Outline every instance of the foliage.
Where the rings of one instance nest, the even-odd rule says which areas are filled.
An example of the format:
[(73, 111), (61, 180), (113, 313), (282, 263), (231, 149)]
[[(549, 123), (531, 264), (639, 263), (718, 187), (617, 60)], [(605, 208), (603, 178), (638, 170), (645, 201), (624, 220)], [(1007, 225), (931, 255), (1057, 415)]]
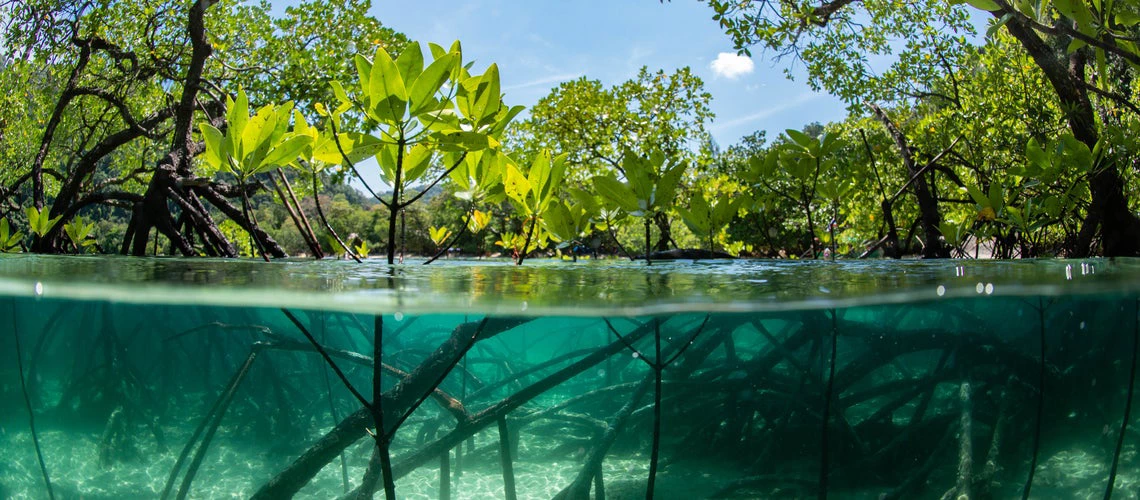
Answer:
[(666, 159), (664, 154), (658, 152), (647, 158), (627, 152), (622, 164), (626, 179), (624, 183), (615, 178), (612, 174), (595, 176), (592, 180), (597, 193), (615, 205), (627, 214), (644, 219), (645, 229), (645, 248), (647, 263), (649, 259), (650, 247), (649, 243), (651, 222), (656, 215), (672, 208), (676, 192), (687, 167), (685, 163)]
[(64, 231), (73, 245), (77, 252), (83, 253), (98, 243), (93, 236), (95, 228), (95, 223), (85, 221), (82, 217), (77, 216), (63, 226)]
[(695, 196), (690, 199), (690, 204), (688, 208), (678, 207), (677, 209), (686, 225), (695, 234), (701, 237), (707, 242), (709, 250), (715, 250), (713, 239), (714, 235), (721, 232), (737, 215), (738, 210), (748, 199), (740, 197), (729, 197), (721, 198), (710, 204), (702, 192), (698, 192)]
[(0, 218), (0, 253), (9, 253), (19, 251), (23, 235), (18, 231), (12, 231), (7, 218)]
[(40, 210), (33, 207), (28, 207), (24, 210), (28, 220), (30, 231), (34, 234), (42, 237), (48, 233), (61, 219), (61, 217), (50, 217), (50, 214), (45, 210)]
[(518, 216), (524, 220), (524, 226), (529, 226), (520, 246), (513, 240), (510, 248), (516, 252), (516, 264), (521, 264), (531, 249), (531, 241), (544, 242), (548, 236), (541, 231), (546, 225), (539, 227), (539, 223), (548, 212), (551, 206), (561, 206), (557, 201), (566, 170), (566, 155), (555, 156), (548, 151), (543, 151), (536, 155), (525, 175), (512, 163), (507, 163), (503, 181), (505, 193)]
[[(333, 133), (338, 133), (340, 118), (347, 113), (364, 117), (364, 132), (350, 132), (348, 137), (375, 150), (381, 177), (393, 189), (389, 200), (379, 199), (390, 210), (387, 261), (394, 263), (396, 224), (399, 213), (462, 165), (469, 153), (497, 149), (503, 130), (523, 108), (507, 106), (502, 102), (498, 68), (492, 63), (482, 75), (472, 75), (464, 64), (460, 45), (457, 41), (448, 49), (429, 43), (432, 62), (426, 65), (419, 44), (413, 42), (394, 60), (382, 46), (378, 46), (372, 60), (358, 55), (354, 60), (358, 73), (358, 86), (350, 93), (336, 80), (331, 84), (341, 104), (329, 116)], [(420, 193), (405, 199), (406, 190), (426, 176), (432, 179)], [(448, 165), (442, 173), (427, 175), (438, 160)]]
[(642, 67), (635, 78), (606, 89), (599, 81), (582, 78), (561, 84), (548, 95), (537, 102), (515, 134), (516, 147), (525, 151), (537, 151), (543, 148), (566, 153), (570, 167), (569, 178), (575, 184), (583, 187), (590, 177), (620, 170), (626, 151), (646, 156), (657, 150), (670, 157), (683, 157), (691, 155), (689, 146), (705, 134), (707, 124), (715, 117), (710, 109), (711, 95), (704, 90), (702, 81), (688, 68), (682, 68), (671, 74)]
[(207, 122), (200, 125), (207, 149), (202, 157), (204, 162), (215, 170), (226, 168), (242, 182), (251, 177), (296, 162), (298, 155), (313, 142), (313, 137), (305, 133), (297, 134), (289, 133), (289, 120), (293, 106), (291, 102), (280, 106), (268, 104), (257, 110), (253, 117), (249, 115), (248, 99), (244, 91), (239, 91), (237, 99), (227, 98), (227, 129), (224, 134)]

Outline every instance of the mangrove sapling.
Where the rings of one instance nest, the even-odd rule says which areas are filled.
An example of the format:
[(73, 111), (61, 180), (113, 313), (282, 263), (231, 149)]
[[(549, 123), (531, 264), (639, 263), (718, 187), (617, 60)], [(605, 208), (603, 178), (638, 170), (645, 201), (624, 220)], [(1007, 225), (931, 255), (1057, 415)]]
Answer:
[[(274, 179), (272, 173), (269, 177), (270, 182), (298, 231), (315, 259), (319, 260), (324, 257), (324, 253), (316, 236), (289, 182), (281, 168), (275, 170), (278, 179)], [(283, 192), (281, 186), (286, 187)]]
[[(395, 423), (388, 427), (399, 426), (422, 400), (420, 394), (430, 395), (437, 389), (440, 371), (446, 372), (461, 358), (469, 339), (484, 340), (531, 321), (529, 318), (494, 318), (488, 317), (478, 323), (464, 323), (456, 327), (451, 336), (383, 396), (390, 401), (384, 405), (386, 416), (396, 417)], [(271, 479), (254, 494), (254, 498), (279, 498), (293, 495), (302, 487), (321, 469), (347, 447), (366, 434), (366, 427), (371, 418), (371, 413), (365, 406), (346, 417), (295, 461)], [(328, 351), (322, 348), (323, 355), (328, 363)], [(437, 450), (431, 457), (435, 459), (442, 450)], [(303, 325), (298, 324), (304, 333)]]
[(544, 150), (537, 153), (525, 176), (514, 163), (507, 163), (504, 175), (504, 189), (516, 213), (525, 219), (524, 226), (528, 227), (520, 249), (516, 247), (515, 265), (521, 265), (532, 249), (529, 245), (536, 239), (543, 241), (547, 238), (545, 229), (540, 229), (542, 236), (535, 235), (540, 221), (557, 201), (559, 192), (566, 172), (566, 154), (554, 155), (549, 151)]
[(684, 162), (667, 162), (664, 154), (656, 153), (645, 159), (633, 153), (625, 153), (621, 167), (627, 182), (621, 182), (611, 174), (596, 176), (591, 179), (596, 191), (627, 214), (644, 218), (646, 244), (645, 249), (645, 257), (647, 265), (651, 264), (650, 227), (655, 217), (672, 207), (678, 185), (687, 167)]
[(830, 352), (827, 360), (828, 372), (824, 394), (823, 413), (822, 417), (821, 430), (819, 488), (819, 499), (825, 500), (828, 492), (829, 456), (829, 423), (833, 397), (836, 366), (838, 331), (837, 325), (838, 319), (835, 309), (830, 310), (831, 320), (830, 339), (829, 346)]
[(1132, 350), (1125, 404), (1122, 421), (1115, 445), (1111, 466), (1104, 496), (1105, 500), (1109, 500), (1112, 496), (1121, 453), (1130, 418), (1135, 386), (1135, 382), (1137, 370), (1137, 360), (1140, 355), (1140, 299), (1134, 301), (1135, 306), (1134, 313), (1134, 326), (1132, 338)]
[(636, 386), (627, 403), (607, 420), (604, 431), (591, 448), (585, 461), (585, 465), (581, 468), (573, 481), (555, 496), (555, 500), (588, 500), (591, 482), (595, 485), (595, 498), (604, 498), (604, 485), (601, 472), (601, 466), (602, 462), (631, 415), (640, 404), (647, 392), (656, 373), (648, 373)]
[(23, 357), (19, 334), (17, 309), (14, 301), (10, 301), (11, 309), (10, 316), (12, 324), (12, 332), (15, 345), (15, 352), (17, 359), (17, 366), (25, 407), (28, 414), (30, 430), (41, 474), (50, 499), (55, 500), (54, 491), (40, 444), (35, 421), (35, 415), (28, 392), (26, 380), (24, 372)]
[(711, 315), (707, 315), (686, 343), (682, 345), (672, 357), (667, 360), (663, 360), (661, 346), (660, 320), (656, 317), (651, 320), (653, 325), (655, 355), (652, 361), (639, 351), (624, 337), (615, 329), (608, 319), (605, 320), (607, 326), (614, 335), (640, 360), (646, 363), (654, 373), (654, 406), (653, 437), (648, 482), (646, 490), (646, 498), (650, 500), (654, 498), (655, 479), (658, 465), (660, 442), (661, 398), (662, 372), (681, 356), (703, 331)]
[(1039, 370), (1036, 390), (1037, 394), (1036, 408), (1031, 459), (1028, 474), (1022, 490), (1022, 500), (1028, 500), (1038, 463), (1044, 408), (1044, 401), (1046, 377), (1046, 342), (1045, 315), (1046, 305), (1043, 299), (1039, 298), (1035, 308), (1038, 321), (1038, 336), (1040, 350), (1039, 357)]
[(290, 115), (293, 107), (291, 102), (278, 106), (270, 104), (260, 108), (251, 118), (247, 99), (244, 90), (240, 90), (236, 100), (227, 96), (226, 130), (225, 134), (206, 121), (199, 125), (207, 147), (202, 159), (216, 170), (226, 169), (237, 178), (244, 219), (250, 223), (248, 232), (264, 259), (268, 262), (269, 258), (256, 221), (250, 209), (247, 183), (257, 175), (294, 163), (303, 150), (312, 143), (313, 139), (309, 134), (288, 132)]
[(249, 372), (253, 362), (265, 345), (261, 343), (255, 343), (245, 361), (233, 376), (185, 445), (169, 475), (161, 496), (163, 500), (169, 497), (173, 484), (187, 457), (201, 435), (202, 439), (187, 469), (179, 488), (176, 498), (182, 500), (187, 496), (194, 478), (212, 439), (241, 382)]
[[(501, 99), (498, 67), (492, 63), (482, 75), (470, 75), (458, 41), (448, 50), (430, 43), (433, 60), (426, 68), (420, 44), (412, 42), (394, 60), (380, 44), (372, 59), (357, 54), (355, 60), (360, 84), (351, 95), (339, 82), (332, 82), (334, 92), (342, 104), (328, 115), (336, 128), (341, 115), (349, 111), (362, 115), (369, 131), (347, 134), (376, 145), (373, 153), (379, 163), (381, 178), (392, 187), (391, 198), (376, 197), (389, 211), (387, 250), (388, 264), (395, 264), (397, 221), (405, 209), (417, 201), (462, 164), (469, 153), (497, 149), (505, 127), (523, 108), (505, 106)], [(428, 174), (434, 160), (440, 159), (447, 165), (442, 174), (429, 177), (430, 181), (417, 195), (406, 196), (407, 189)]]
[(515, 484), (515, 480), (511, 455), (510, 434), (508, 428), (506, 417), (503, 416), (498, 419), (499, 449), (504, 485), (504, 498), (507, 500), (517, 500), (517, 496)]

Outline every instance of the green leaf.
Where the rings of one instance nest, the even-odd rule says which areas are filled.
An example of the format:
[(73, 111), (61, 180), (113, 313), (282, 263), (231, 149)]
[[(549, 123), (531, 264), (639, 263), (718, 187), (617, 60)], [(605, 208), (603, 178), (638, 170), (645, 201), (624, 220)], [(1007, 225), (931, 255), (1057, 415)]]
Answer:
[(643, 202), (639, 208), (642, 210), (647, 209), (653, 197), (655, 184), (651, 176), (651, 167), (648, 161), (635, 154), (627, 152), (624, 156), (623, 161), (623, 167), (628, 187), (638, 200)]
[(404, 179), (406, 183), (410, 183), (420, 178), (427, 170), (431, 166), (432, 152), (427, 146), (421, 143), (413, 146), (407, 151), (403, 159)]
[(244, 90), (239, 89), (236, 101), (227, 97), (227, 130), (231, 141), (230, 154), (236, 156), (240, 156), (240, 141), (249, 120), (249, 114), (248, 99)]
[(638, 198), (630, 188), (616, 179), (612, 175), (608, 175), (594, 176), (592, 179), (595, 189), (602, 197), (615, 203), (620, 208), (628, 213), (632, 213), (639, 210)]
[(250, 119), (241, 136), (239, 155), (235, 156), (239, 167), (238, 177), (250, 176), (260, 163), (261, 159), (270, 147), (269, 140), (276, 125), (276, 118), (271, 106), (265, 106), (259, 110), (257, 114)]
[(974, 186), (967, 186), (964, 188), (960, 188), (960, 190), (963, 189), (968, 193), (978, 206), (983, 207), (990, 206), (990, 202), (986, 195), (978, 188)]
[(18, 231), (12, 232), (7, 219), (5, 218), (0, 218), (0, 252), (5, 253), (14, 252), (19, 248), (23, 235)]
[[(986, 37), (988, 38), (993, 37), (998, 30), (1005, 25), (1014, 17), (1014, 13), (1008, 12), (993, 24), (986, 30)], [(992, 1), (990, 0), (981, 0), (984, 1)]]
[(312, 137), (307, 135), (295, 135), (287, 138), (272, 149), (262, 161), (256, 173), (271, 170), (278, 167), (294, 163), (303, 150), (312, 143)]
[(46, 235), (58, 223), (62, 216), (58, 216), (54, 218), (49, 218), (49, 213), (46, 209), (42, 210), (37, 210), (33, 205), (26, 208), (25, 213), (29, 221), (29, 226), (33, 233), (41, 237)]
[(454, 132), (431, 134), (441, 151), (477, 151), (490, 148), (495, 148), (499, 146), (498, 141), (488, 135), (477, 132), (463, 131), (458, 131)]
[(1088, 45), (1082, 40), (1074, 38), (1069, 44), (1065, 52), (1070, 54)]
[(557, 202), (550, 205), (543, 215), (542, 222), (547, 231), (558, 241), (565, 241), (574, 239), (578, 236), (577, 232), (572, 221), (572, 216), (569, 209), (561, 202)]
[(406, 109), (407, 93), (399, 70), (382, 46), (378, 46), (372, 64), (368, 92), (374, 116), (379, 121), (399, 122), (403, 119)]
[(714, 231), (718, 231), (733, 220), (737, 214), (741, 202), (746, 201), (748, 198), (741, 196), (731, 198), (722, 197), (715, 206), (710, 217), (711, 229)]
[(430, 65), (417, 77), (412, 86), (409, 96), (412, 116), (417, 116), (433, 103), (433, 98), (447, 80), (453, 65), (457, 60), (457, 56), (453, 54), (445, 54)]
[(1027, 144), (1026, 151), (1027, 157), (1031, 164), (1038, 166), (1039, 168), (1046, 169), (1051, 166), (1050, 158), (1040, 145), (1035, 138), (1030, 138)]
[(491, 219), (491, 213), (478, 210), (473, 210), (468, 218), (466, 228), (471, 234), (476, 234), (482, 231), (489, 223)]
[(482, 124), (488, 118), (493, 118), (498, 112), (501, 105), (501, 97), (499, 72), (496, 64), (492, 63), (482, 76), (483, 82), (479, 87), (474, 105), (472, 109), (473, 117), (473, 121)]
[(452, 233), (448, 227), (444, 226), (442, 227), (429, 227), (429, 235), (431, 240), (437, 247), (444, 244), (450, 237)]
[(532, 188), (528, 180), (514, 164), (507, 164), (504, 180), (504, 188), (507, 195), (515, 204), (518, 209), (528, 215), (532, 213), (531, 207), (528, 205), (527, 201)]
[(1003, 187), (997, 182), (992, 182), (989, 188), (989, 194), (988, 198), (990, 205), (995, 211), (999, 211), (1004, 208), (1005, 204), (1004, 205)]
[(512, 122), (515, 117), (525, 110), (525, 106), (518, 105), (520, 106), (513, 106), (505, 109), (501, 107), (499, 113), (496, 117), (496, 122), (494, 126), (489, 132), (492, 136), (502, 136), (507, 126)]
[(1000, 6), (992, 0), (963, 0), (968, 4), (978, 9), (988, 11), (996, 11), (1000, 10)]
[(1115, 16), (1115, 22), (1120, 25), (1126, 27), (1134, 26), (1140, 23), (1140, 10), (1130, 11), (1126, 9), (1120, 9)]
[(228, 143), (220, 130), (207, 123), (203, 122), (199, 126), (204, 139), (206, 149), (202, 156), (204, 162), (215, 170), (223, 168), (226, 164), (230, 154), (227, 150)]
[(342, 84), (339, 81), (333, 80), (330, 82), (330, 86), (333, 90), (334, 94), (341, 103), (346, 104), (352, 104), (352, 102), (348, 96)]
[(369, 96), (368, 90), (371, 86), (371, 82), (370, 82), (373, 63), (361, 54), (356, 54), (354, 57), (354, 61), (358, 76), (361, 89), (365, 91), (365, 97)]
[(698, 192), (695, 196), (691, 198), (689, 208), (677, 207), (677, 211), (681, 214), (683, 222), (690, 230), (702, 240), (711, 232), (712, 222), (711, 209), (702, 192)]
[(815, 140), (806, 134), (800, 131), (792, 129), (786, 129), (785, 132), (794, 143), (805, 149), (809, 148), (811, 144), (815, 143)]
[(429, 50), (433, 58), (437, 60), (449, 52), (441, 46), (435, 43), (429, 42)]
[(414, 41), (406, 45), (395, 62), (404, 83), (410, 84), (416, 80), (423, 70), (424, 61), (421, 49), (419, 43)]
[(490, 221), (492, 215), (488, 212), (483, 212), (476, 209), (472, 214), (468, 222), (467, 229), (474, 234), (479, 233)]
[(673, 165), (663, 172), (660, 179), (657, 184), (656, 193), (653, 205), (658, 210), (664, 210), (669, 208), (672, 204), (675, 197), (675, 193), (680, 184), (680, 182), (687, 167), (687, 163), (681, 162)]
[[(379, 139), (371, 135), (354, 132), (339, 133), (335, 141), (330, 133), (323, 133), (315, 142), (313, 148), (313, 160), (333, 165), (339, 165), (345, 162), (340, 150), (342, 148), (351, 162), (356, 163), (376, 155), (379, 151), (383, 144)], [(340, 148), (337, 147), (336, 140), (340, 141)]]

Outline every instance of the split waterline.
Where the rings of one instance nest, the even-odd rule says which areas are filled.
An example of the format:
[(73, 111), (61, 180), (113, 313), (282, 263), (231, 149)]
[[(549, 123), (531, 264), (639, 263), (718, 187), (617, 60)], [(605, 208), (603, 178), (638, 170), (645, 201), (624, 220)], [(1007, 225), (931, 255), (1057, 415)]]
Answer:
[[(373, 417), (382, 412), (396, 496), (400, 498), (529, 498), (644, 497), (650, 486), (656, 498), (885, 497), (916, 498), (966, 495), (1057, 497), (1133, 495), (1140, 483), (1135, 413), (1130, 413), (1137, 349), (1140, 260), (787, 262), (783, 261), (578, 262), (440, 261), (429, 266), (335, 261), (278, 261), (0, 255), (0, 318), (0, 347), (7, 358), (0, 365), (0, 497), (47, 498), (46, 474), (56, 497), (121, 498), (250, 496), (332, 498), (356, 490), (367, 475), (382, 496)], [(378, 373), (384, 398), (374, 406), (373, 383)]]

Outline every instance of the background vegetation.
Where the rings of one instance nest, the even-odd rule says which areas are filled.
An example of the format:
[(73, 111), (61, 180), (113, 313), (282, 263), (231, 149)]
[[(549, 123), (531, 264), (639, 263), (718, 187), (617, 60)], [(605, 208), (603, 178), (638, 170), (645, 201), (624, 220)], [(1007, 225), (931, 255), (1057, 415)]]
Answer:
[[(821, 2), (709, 1), (710, 11), (742, 52), (757, 50), (807, 68), (807, 84), (846, 100), (850, 115), (840, 123), (809, 123), (770, 138), (761, 130), (727, 147), (715, 143), (705, 128), (714, 120), (702, 81), (686, 68), (670, 73), (645, 67), (631, 80), (609, 87), (587, 77), (560, 84), (526, 113), (501, 99), (498, 66), (473, 67), (459, 45), (415, 44), (368, 15), (369, 2), (309, 0), (274, 17), (266, 3), (142, 0), (71, 2), (49, 1), (1, 3), (0, 100), (0, 251), (284, 257), (288, 255), (438, 255), (450, 249), (469, 255), (510, 254), (518, 262), (535, 253), (634, 257), (681, 247), (748, 256), (799, 258), (827, 256), (1022, 257), (1140, 254), (1140, 220), (1137, 215), (1140, 121), (1136, 77), (1140, 62), (1140, 4), (1120, 1), (877, 0)], [(362, 169), (378, 169), (387, 186), (369, 186), (363, 195), (346, 184)], [(890, 54), (890, 67), (871, 67), (870, 58)]]

